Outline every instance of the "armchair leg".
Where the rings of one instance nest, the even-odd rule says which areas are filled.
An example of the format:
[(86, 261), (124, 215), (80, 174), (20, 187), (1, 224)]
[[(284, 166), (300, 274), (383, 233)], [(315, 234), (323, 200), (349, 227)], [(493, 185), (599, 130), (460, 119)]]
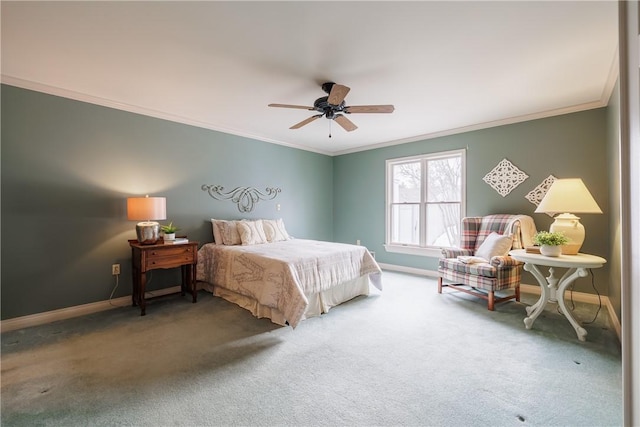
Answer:
[(487, 290), (479, 290), (474, 287), (469, 288), (469, 285), (452, 283), (444, 283), (443, 278), (439, 276), (438, 281), (438, 293), (442, 295), (442, 287), (450, 287), (458, 291), (481, 298), (487, 301), (487, 307), (489, 311), (494, 311), (496, 303), (499, 303), (514, 299), (519, 302), (520, 300), (520, 286), (513, 287), (514, 293), (509, 295), (497, 298), (496, 297), (495, 291)]

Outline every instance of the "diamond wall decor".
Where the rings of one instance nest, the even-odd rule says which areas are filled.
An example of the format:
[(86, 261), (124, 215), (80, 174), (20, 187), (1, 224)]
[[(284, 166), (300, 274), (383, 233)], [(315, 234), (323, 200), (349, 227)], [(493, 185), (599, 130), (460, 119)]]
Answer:
[(492, 170), (484, 176), (483, 180), (495, 190), (503, 197), (504, 197), (520, 184), (528, 178), (528, 175), (522, 171), (505, 158)]
[[(525, 198), (535, 205), (538, 206), (546, 194), (552, 184), (557, 178), (553, 175), (549, 175), (546, 179), (526, 195)], [(548, 213), (546, 214), (552, 217), (554, 214)]]

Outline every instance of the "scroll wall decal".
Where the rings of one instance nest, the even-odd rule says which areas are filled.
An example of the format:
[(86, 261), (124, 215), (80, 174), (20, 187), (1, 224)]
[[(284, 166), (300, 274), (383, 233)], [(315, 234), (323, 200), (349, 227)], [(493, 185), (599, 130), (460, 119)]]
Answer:
[(220, 185), (209, 185), (203, 184), (201, 188), (202, 190), (207, 192), (213, 198), (217, 200), (230, 200), (237, 205), (239, 212), (251, 212), (254, 208), (255, 204), (262, 200), (273, 200), (281, 191), (281, 189), (276, 187), (267, 187), (264, 193), (252, 187), (238, 187), (228, 192), (224, 192), (224, 187)]
[(503, 197), (507, 195), (515, 188), (528, 178), (528, 175), (522, 171), (505, 158), (491, 171), (484, 176), (483, 180), (495, 190)]
[[(550, 187), (557, 178), (553, 175), (549, 175), (546, 179), (524, 197), (537, 207), (544, 197)], [(555, 215), (552, 213), (547, 213), (548, 216), (552, 217)]]

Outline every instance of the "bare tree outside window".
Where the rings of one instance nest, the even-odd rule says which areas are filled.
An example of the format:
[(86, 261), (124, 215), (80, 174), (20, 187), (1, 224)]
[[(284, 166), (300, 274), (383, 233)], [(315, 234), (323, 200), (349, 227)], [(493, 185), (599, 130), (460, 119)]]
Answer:
[(460, 237), (460, 224), (462, 212), (464, 165), (463, 151), (440, 153), (404, 159), (388, 160), (387, 184), (389, 189), (387, 207), (388, 223), (387, 237), (390, 244), (426, 247), (458, 246)]
[[(427, 236), (427, 245), (455, 246), (459, 243), (461, 218), (460, 213), (462, 187), (461, 184), (461, 168), (462, 164), (460, 156), (455, 156), (442, 159), (427, 161), (428, 177), (428, 194), (427, 201), (428, 205), (437, 207), (441, 221), (438, 221), (442, 228), (436, 236)], [(429, 214), (426, 220), (429, 221)]]
[(420, 241), (420, 218), (421, 188), (421, 162), (411, 162), (394, 165), (392, 174), (393, 178), (393, 203), (391, 215), (393, 224), (392, 229), (392, 240), (401, 244), (419, 245)]

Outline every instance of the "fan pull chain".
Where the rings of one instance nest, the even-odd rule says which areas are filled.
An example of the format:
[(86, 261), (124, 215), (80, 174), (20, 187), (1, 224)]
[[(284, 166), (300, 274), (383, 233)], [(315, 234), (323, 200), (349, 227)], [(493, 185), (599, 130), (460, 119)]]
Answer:
[(331, 138), (332, 137), (331, 132), (331, 124), (333, 120), (330, 119), (329, 122), (329, 138)]

